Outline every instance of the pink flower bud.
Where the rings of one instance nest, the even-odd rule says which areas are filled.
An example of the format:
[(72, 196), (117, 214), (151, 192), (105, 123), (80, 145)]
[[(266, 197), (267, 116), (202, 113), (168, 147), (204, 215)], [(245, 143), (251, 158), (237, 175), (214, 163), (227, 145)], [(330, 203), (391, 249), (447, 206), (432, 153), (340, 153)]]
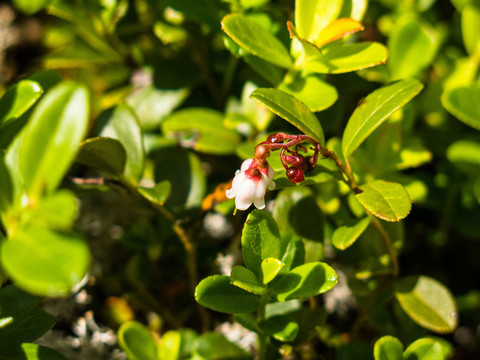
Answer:
[(274, 175), (274, 171), (269, 165), (260, 167), (260, 163), (252, 159), (247, 159), (242, 164), (241, 169), (237, 171), (232, 183), (232, 188), (226, 191), (226, 196), (229, 198), (235, 198), (235, 204), (237, 209), (242, 210), (248, 209), (253, 202), (255, 208), (262, 209), (265, 207), (265, 201), (264, 199), (267, 188), (271, 190), (275, 188), (275, 184), (273, 180)]

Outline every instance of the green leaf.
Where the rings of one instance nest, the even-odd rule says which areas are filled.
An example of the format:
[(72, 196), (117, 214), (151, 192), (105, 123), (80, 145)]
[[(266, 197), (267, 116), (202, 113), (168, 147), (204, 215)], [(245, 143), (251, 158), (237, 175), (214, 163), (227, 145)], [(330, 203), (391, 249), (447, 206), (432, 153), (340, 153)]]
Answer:
[(376, 90), (367, 96), (357, 107), (347, 123), (342, 140), (342, 150), (345, 157), (350, 156), (373, 131), (379, 126), (394, 112), (403, 106), (419, 93), (423, 86), (419, 81), (410, 80), (403, 80), (388, 84)]
[(224, 119), (224, 115), (216, 110), (205, 108), (188, 108), (176, 112), (164, 119), (161, 124), (164, 135), (177, 138), (182, 146), (195, 149), (200, 152), (219, 155), (233, 154), (241, 141), (241, 135), (236, 131), (225, 128), (223, 123)]
[(51, 231), (47, 229), (35, 226), (29, 226), (18, 230), (7, 240), (2, 242), (0, 255), (4, 269), (18, 287), (35, 294), (50, 296), (60, 296), (68, 294), (70, 290), (82, 280), (88, 268), (89, 262), (89, 250), (84, 241), (75, 235), (67, 235)]
[(125, 149), (121, 143), (116, 139), (105, 137), (98, 137), (94, 138), (90, 138), (84, 141), (81, 145), (75, 161), (84, 164), (117, 176), (123, 174), (126, 162), (126, 154)]
[(105, 111), (100, 115), (95, 124), (94, 133), (100, 137), (106, 137), (118, 140), (124, 148), (126, 152), (126, 162), (124, 172), (126, 179), (136, 185), (143, 173), (145, 157), (144, 152), (142, 134), (138, 121), (134, 112), (128, 105), (122, 103), (112, 108)]
[(301, 101), (313, 112), (321, 111), (328, 108), (334, 104), (338, 97), (337, 91), (335, 87), (322, 80), (318, 75), (314, 74), (303, 76), (297, 73), (292, 76), (285, 76), (284, 80), (278, 87), (278, 89), (283, 91), (292, 95)]
[(126, 353), (129, 359), (134, 360), (158, 359), (158, 351), (157, 344), (150, 330), (140, 323), (135, 321), (129, 321), (121, 325), (118, 331), (118, 341), (119, 345)]
[(266, 289), (264, 285), (260, 282), (255, 274), (250, 270), (242, 266), (238, 265), (232, 269), (230, 279), (230, 283), (242, 289), (254, 294), (259, 295), (264, 294)]
[(399, 280), (395, 285), (395, 296), (399, 302), (403, 310), (416, 322), (420, 325), (430, 330), (440, 333), (449, 333), (454, 331), (457, 326), (458, 316), (454, 300), (448, 289), (441, 283), (427, 276), (411, 276)]
[(16, 9), (27, 15), (31, 15), (45, 8), (52, 0), (13, 0), (13, 3)]
[(74, 194), (67, 190), (60, 190), (52, 194), (44, 197), (43, 197), (35, 204), (23, 209), (21, 217), (21, 222), (26, 225), (34, 224), (37, 226), (48, 228), (52, 230), (67, 230), (71, 228), (76, 218), (78, 210), (78, 205), (77, 200)]
[(74, 159), (78, 147), (86, 132), (89, 118), (89, 109), (88, 92), (84, 87), (72, 82), (65, 82), (58, 85), (49, 91), (35, 109), (29, 121), (8, 149), (6, 156), (6, 163), (11, 172), (13, 184), (17, 184), (16, 197), (18, 202), (24, 193), (29, 197), (35, 199), (39, 197), (44, 191), (51, 192), (57, 187)]
[(303, 299), (323, 293), (329, 290), (335, 286), (337, 282), (337, 276), (335, 271), (327, 264), (319, 262), (311, 262), (297, 267), (286, 273), (280, 274), (272, 286), (273, 294), (277, 301), (285, 301), (295, 299)]
[(155, 88), (153, 85), (151, 85), (133, 92), (127, 97), (126, 101), (134, 110), (138, 117), (142, 130), (152, 130), (157, 129), (163, 119), (168, 115), (184, 101), (189, 94), (189, 90), (185, 88), (167, 90)]
[(416, 18), (407, 19), (399, 21), (393, 27), (388, 41), (389, 59), (387, 65), (391, 73), (391, 78), (395, 80), (411, 78), (416, 76), (432, 62), (436, 53), (439, 43), (434, 30), (428, 28), (424, 25)]
[(458, 140), (451, 144), (447, 149), (446, 155), (448, 160), (454, 164), (460, 169), (466, 173), (471, 175), (476, 176), (480, 170), (480, 142), (478, 142), (467, 140)]
[(245, 49), (241, 48), (239, 54), (244, 61), (251, 67), (261, 76), (273, 86), (277, 86), (282, 80), (284, 76), (284, 70), (265, 60), (248, 52)]
[(284, 254), (283, 253), (282, 262), (286, 265), (280, 270), (283, 272), (287, 272), (293, 268), (305, 263), (305, 247), (303, 242), (300, 237), (291, 234), (287, 232), (282, 232), (282, 238), (284, 242), (288, 242), (288, 244)]
[(20, 359), (25, 360), (67, 360), (64, 356), (57, 352), (47, 347), (31, 343), (22, 343), (19, 347), (15, 347), (9, 346), (5, 348), (0, 349), (0, 360), (16, 360)]
[(0, 290), (0, 354), (6, 349), (24, 342), (34, 341), (50, 329), (55, 323), (55, 317), (36, 307), (43, 299), (27, 293), (12, 285), (8, 285)]
[(138, 187), (138, 191), (148, 200), (153, 203), (160, 205), (163, 205), (168, 198), (171, 192), (171, 187), (172, 189), (171, 183), (167, 180), (158, 183), (152, 188), (142, 187)]
[(305, 134), (311, 136), (323, 146), (325, 143), (324, 134), (320, 123), (316, 117), (308, 108), (305, 104), (298, 100), (293, 96), (280, 90), (269, 88), (259, 88), (253, 92), (250, 96), (266, 106), (274, 113), (286, 120), (296, 127)]
[(196, 332), (190, 329), (181, 329), (177, 330), (170, 330), (164, 333), (161, 338), (158, 347), (158, 359), (181, 359), (185, 358), (191, 354), (197, 336)]
[(350, 72), (359, 70), (385, 63), (388, 56), (388, 52), (385, 46), (376, 42), (364, 42), (360, 43), (355, 43), (339, 45), (332, 45), (321, 52), (318, 50), (314, 52), (315, 49), (306, 49), (307, 55), (304, 66), (309, 72), (324, 73), (329, 73), (336, 74)]
[(403, 345), (396, 337), (390, 336), (384, 336), (377, 340), (374, 346), (374, 356), (375, 360), (403, 360)]
[(6, 211), (10, 207), (12, 200), (12, 185), (10, 175), (8, 170), (5, 165), (3, 157), (0, 156), (0, 190), (1, 188), (0, 195), (0, 213)]
[(311, 42), (315, 42), (321, 30), (337, 18), (342, 8), (343, 1), (339, 0), (328, 1), (318, 0), (296, 0), (295, 5), (295, 23), (298, 29), (298, 32), (301, 37)]
[(267, 284), (273, 280), (282, 269), (283, 268), (285, 264), (281, 261), (275, 258), (271, 257), (264, 259), (261, 264), (263, 279), (262, 279), (264, 284)]
[(224, 336), (211, 332), (210, 333), (204, 334), (200, 336), (196, 339), (193, 351), (194, 355), (192, 359), (199, 359), (220, 360), (224, 359), (233, 360), (251, 360), (252, 358), (247, 352), (235, 344), (231, 343)]
[(244, 290), (230, 283), (230, 277), (223, 275), (214, 275), (203, 279), (197, 286), (195, 290), (195, 298), (198, 303), (203, 306), (216, 311), (227, 313), (244, 313), (257, 310), (260, 305), (259, 297)]
[(268, 335), (271, 336), (277, 340), (284, 342), (290, 342), (294, 340), (299, 331), (299, 327), (292, 317), (283, 315), (277, 315), (261, 321), (258, 326)]
[(323, 216), (314, 196), (312, 190), (307, 187), (291, 187), (281, 191), (277, 196), (272, 213), (281, 231), (288, 231), (304, 239), (320, 242), (323, 240), (324, 225)]
[(355, 220), (349, 224), (343, 225), (337, 228), (334, 232), (332, 238), (332, 243), (337, 249), (344, 250), (352, 245), (362, 234), (370, 223), (371, 219), (370, 215), (362, 219)]
[(288, 51), (282, 43), (264, 27), (242, 15), (238, 14), (232, 14), (225, 16), (222, 20), (222, 28), (229, 37), (252, 54), (283, 68), (290, 68), (292, 65), (292, 61)]
[(480, 19), (480, 9), (473, 4), (469, 4), (462, 9), (461, 16), (461, 25), (463, 41), (466, 49), (469, 55), (472, 56), (478, 54), (480, 50), (480, 30), (478, 26)]
[(254, 273), (258, 279), (262, 279), (263, 274), (261, 264), (264, 259), (272, 257), (277, 259), (281, 257), (283, 249), (278, 228), (276, 222), (268, 212), (254, 209), (247, 217), (242, 233), (242, 253), (246, 267)]
[(0, 100), (0, 127), (1, 127), (17, 119), (22, 115), (36, 103), (43, 93), (43, 89), (37, 82), (30, 80), (21, 80), (7, 90)]
[(408, 360), (445, 360), (450, 357), (447, 352), (443, 345), (439, 340), (432, 338), (422, 338), (417, 340), (408, 346), (403, 355), (403, 359)]
[(360, 186), (362, 192), (355, 195), (357, 199), (370, 213), (383, 220), (394, 222), (398, 221), (406, 217), (409, 213), (411, 209), (411, 200), (405, 188), (400, 184), (383, 180), (377, 180)]
[(480, 130), (480, 88), (472, 87), (458, 87), (445, 92), (442, 94), (441, 99), (443, 105), (448, 112), (467, 125), (475, 129)]

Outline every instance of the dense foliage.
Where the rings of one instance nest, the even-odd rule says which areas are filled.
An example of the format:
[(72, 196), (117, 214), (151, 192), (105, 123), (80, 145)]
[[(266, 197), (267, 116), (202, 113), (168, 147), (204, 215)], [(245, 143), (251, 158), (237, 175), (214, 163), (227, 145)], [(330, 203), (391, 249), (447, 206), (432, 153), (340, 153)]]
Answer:
[(295, 0), (13, 0), (0, 6), (3, 41), (0, 45), (0, 351), (0, 359), (189, 359), (417, 359), (472, 359), (480, 356), (480, 292), (476, 286), (480, 273), (476, 250), (480, 242), (480, 7), (475, 0)]

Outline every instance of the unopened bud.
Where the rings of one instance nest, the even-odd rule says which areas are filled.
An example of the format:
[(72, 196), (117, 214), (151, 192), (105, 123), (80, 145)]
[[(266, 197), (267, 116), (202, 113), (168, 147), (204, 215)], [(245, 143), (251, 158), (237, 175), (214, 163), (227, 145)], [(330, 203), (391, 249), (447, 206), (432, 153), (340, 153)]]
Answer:
[(264, 162), (269, 155), (269, 150), (266, 146), (260, 145), (255, 148), (255, 159), (259, 160), (260, 162)]
[(286, 171), (287, 177), (292, 183), (297, 184), (303, 182), (305, 179), (303, 172), (299, 169), (294, 167), (291, 167)]

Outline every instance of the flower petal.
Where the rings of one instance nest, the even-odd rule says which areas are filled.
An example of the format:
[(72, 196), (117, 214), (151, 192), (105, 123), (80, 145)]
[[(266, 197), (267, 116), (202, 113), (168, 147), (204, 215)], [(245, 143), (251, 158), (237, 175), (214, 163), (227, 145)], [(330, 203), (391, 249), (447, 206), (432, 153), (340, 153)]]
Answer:
[(251, 163), (255, 160), (252, 159), (248, 159), (244, 161), (243, 162), (241, 166), (241, 169), (239, 169), (243, 172), (250, 168)]

